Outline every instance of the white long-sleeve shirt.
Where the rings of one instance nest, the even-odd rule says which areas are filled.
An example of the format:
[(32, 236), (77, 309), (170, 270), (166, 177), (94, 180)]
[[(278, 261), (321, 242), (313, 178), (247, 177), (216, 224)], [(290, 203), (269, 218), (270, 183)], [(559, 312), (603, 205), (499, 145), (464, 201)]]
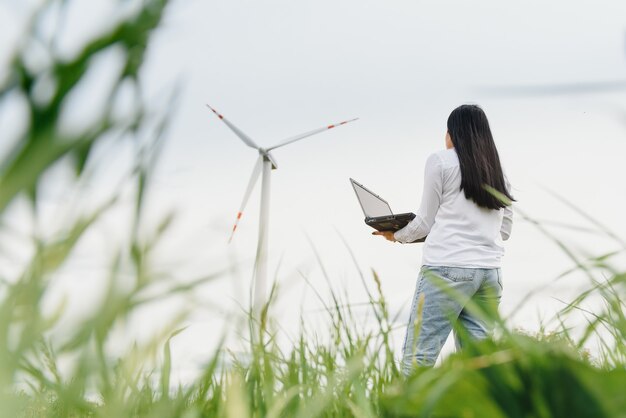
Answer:
[[(512, 226), (512, 211), (510, 206), (497, 210), (483, 208), (465, 197), (464, 192), (460, 190), (461, 174), (458, 157), (454, 149), (447, 149), (430, 155), (425, 165), (424, 184), (421, 204), (415, 218), (407, 225), (393, 234), (396, 240), (405, 243), (414, 241), (427, 236), (423, 248), (422, 265), (481, 268), (498, 268), (504, 252), (503, 241), (510, 237)], [(509, 191), (510, 186), (507, 180), (506, 186)]]

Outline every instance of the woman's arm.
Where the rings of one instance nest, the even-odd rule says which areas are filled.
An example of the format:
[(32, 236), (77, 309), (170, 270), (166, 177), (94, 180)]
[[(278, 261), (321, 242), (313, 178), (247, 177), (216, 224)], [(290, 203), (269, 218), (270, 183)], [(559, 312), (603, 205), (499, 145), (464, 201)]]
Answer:
[(438, 154), (433, 154), (426, 160), (424, 179), (424, 184), (421, 204), (415, 218), (403, 228), (395, 232), (393, 236), (396, 241), (407, 243), (423, 238), (429, 233), (434, 221), (442, 199), (443, 187), (443, 180), (442, 163)]
[[(512, 203), (511, 205), (505, 207), (504, 210), (503, 218), (501, 227), (500, 232), (502, 240), (508, 240), (511, 234), (513, 219)], [(505, 176), (505, 184), (508, 192), (511, 193), (511, 186), (507, 178)]]

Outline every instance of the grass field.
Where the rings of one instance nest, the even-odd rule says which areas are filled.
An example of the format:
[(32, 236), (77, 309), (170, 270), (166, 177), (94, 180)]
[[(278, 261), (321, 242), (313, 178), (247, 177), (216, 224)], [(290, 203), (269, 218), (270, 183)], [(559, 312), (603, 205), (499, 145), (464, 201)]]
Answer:
[[(365, 329), (355, 320), (351, 306), (340, 303), (336, 294), (324, 302), (330, 338), (320, 338), (306, 326), (288, 350), (278, 344), (276, 321), (268, 314), (272, 299), (259, 317), (241, 315), (253, 335), (244, 353), (233, 353), (219, 346), (194, 381), (181, 387), (171, 384), (172, 363), (170, 341), (184, 331), (185, 315), (176, 318), (151, 340), (133, 345), (126, 353), (112, 353), (108, 344), (116, 326), (147, 305), (190, 291), (227, 273), (210, 274), (182, 284), (155, 273), (150, 266), (152, 253), (173, 220), (168, 215), (152, 228), (144, 221), (146, 196), (168, 119), (141, 104), (140, 70), (150, 37), (160, 22), (167, 1), (147, 0), (137, 13), (122, 19), (98, 38), (88, 42), (76, 56), (62, 60), (49, 51), (44, 66), (33, 66), (24, 52), (37, 45), (40, 17), (65, 2), (46, 2), (0, 85), (0, 104), (10, 106), (18, 103), (27, 109), (26, 126), (0, 164), (0, 234), (5, 242), (16, 234), (8, 214), (24, 204), (36, 218), (39, 196), (48, 171), (62, 164), (73, 168), (77, 185), (90, 178), (97, 165), (91, 161), (94, 150), (101, 143), (132, 142), (136, 147), (134, 168), (125, 181), (133, 191), (132, 228), (110, 262), (106, 290), (101, 303), (60, 341), (49, 334), (63, 312), (62, 307), (51, 313), (42, 307), (60, 269), (69, 261), (84, 236), (104, 215), (118, 206), (120, 197), (114, 193), (97, 207), (80, 211), (54, 236), (28, 236), (30, 255), (22, 270), (14, 277), (0, 277), (0, 417), (367, 417), (563, 417), (626, 417), (626, 272), (612, 267), (614, 258), (624, 254), (626, 242), (589, 217), (600, 232), (615, 242), (616, 252), (582, 259), (538, 223), (537, 227), (569, 256), (576, 270), (588, 276), (589, 288), (558, 313), (560, 326), (532, 335), (513, 329), (494, 312), (470, 307), (496, 324), (496, 339), (479, 343), (466, 340), (467, 349), (445, 359), (438, 368), (417, 370), (408, 378), (401, 375), (390, 337), (396, 318), (391, 318), (377, 274), (360, 274), (376, 324), (375, 331)], [(65, 132), (59, 126), (68, 97), (79, 88), (95, 57), (113, 48), (122, 52), (124, 63), (110, 88), (110, 99), (98, 118), (78, 132)], [(575, 336), (565, 324), (570, 313), (580, 311), (589, 299), (601, 300), (598, 311), (584, 313), (589, 322)], [(118, 96), (129, 91), (136, 97), (134, 110), (119, 116), (114, 107)], [(592, 356), (586, 348), (591, 340), (602, 348)], [(131, 284), (120, 277), (132, 270)], [(3, 259), (12, 253), (1, 247)]]

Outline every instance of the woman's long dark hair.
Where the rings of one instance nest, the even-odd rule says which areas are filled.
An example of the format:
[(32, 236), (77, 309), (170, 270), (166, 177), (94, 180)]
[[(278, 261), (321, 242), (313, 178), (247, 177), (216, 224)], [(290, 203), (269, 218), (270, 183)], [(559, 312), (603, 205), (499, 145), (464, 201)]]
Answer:
[(493, 191), (494, 190), (514, 201), (513, 197), (507, 189), (497, 149), (493, 139), (488, 120), (483, 110), (478, 105), (462, 105), (453, 110), (447, 121), (447, 128), (459, 160), (462, 179), (460, 187), (464, 192), (466, 198), (472, 200), (479, 206), (491, 209), (498, 209), (508, 206), (501, 197), (497, 197)]

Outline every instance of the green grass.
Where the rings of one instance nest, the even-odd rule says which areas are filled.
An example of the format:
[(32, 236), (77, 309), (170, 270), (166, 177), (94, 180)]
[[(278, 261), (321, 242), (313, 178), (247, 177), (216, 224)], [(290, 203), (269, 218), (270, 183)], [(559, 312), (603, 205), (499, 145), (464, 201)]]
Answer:
[[(612, 260), (626, 249), (624, 241), (586, 214), (600, 232), (616, 243), (617, 251), (597, 257), (580, 257), (539, 223), (520, 212), (571, 258), (575, 270), (587, 275), (590, 288), (558, 312), (556, 326), (532, 336), (514, 329), (494, 312), (475, 306), (475, 313), (496, 322), (498, 339), (478, 343), (466, 340), (466, 349), (445, 359), (439, 368), (417, 370), (407, 379), (400, 373), (390, 335), (403, 319), (391, 318), (377, 273), (363, 274), (354, 263), (369, 299), (367, 306), (376, 322), (374, 332), (356, 321), (353, 308), (332, 291), (330, 300), (320, 299), (325, 308), (329, 338), (319, 336), (302, 322), (302, 332), (287, 349), (277, 342), (281, 333), (270, 313), (275, 291), (259, 319), (242, 312), (242, 318), (253, 335), (244, 353), (231, 353), (221, 343), (195, 379), (182, 387), (171, 384), (171, 340), (183, 331), (187, 312), (173, 318), (153, 339), (132, 345), (125, 353), (115, 355), (107, 348), (116, 327), (139, 310), (176, 295), (185, 294), (212, 280), (227, 278), (228, 272), (211, 274), (181, 283), (153, 271), (151, 260), (155, 249), (170, 226), (173, 217), (166, 216), (152, 228), (144, 219), (146, 196), (168, 119), (141, 105), (139, 73), (152, 32), (159, 26), (166, 1), (147, 0), (137, 14), (118, 22), (98, 38), (88, 42), (74, 58), (62, 60), (53, 55), (47, 68), (30, 69), (22, 55), (36, 40), (40, 21), (35, 15), (30, 32), (0, 85), (2, 105), (18, 95), (28, 106), (27, 127), (0, 163), (0, 234), (6, 238), (15, 234), (7, 214), (16, 206), (26, 202), (36, 212), (43, 179), (52, 168), (67, 164), (74, 167), (77, 183), (92, 176), (94, 146), (109, 141), (130, 141), (136, 144), (135, 167), (126, 181), (134, 187), (133, 222), (125, 242), (111, 259), (104, 296), (97, 306), (62, 338), (53, 338), (51, 332), (64, 311), (45, 312), (43, 302), (54, 286), (56, 274), (70, 259), (83, 238), (107, 213), (121, 204), (116, 194), (94, 210), (76, 215), (65, 229), (52, 237), (31, 237), (32, 254), (18, 276), (0, 280), (0, 417), (376, 417), (380, 416), (501, 417), (626, 417), (626, 319), (625, 315), (626, 273), (612, 267)], [(58, 128), (63, 105), (93, 64), (92, 58), (114, 47), (123, 49), (126, 62), (110, 90), (111, 104), (124, 86), (133, 86), (138, 98), (135, 111), (122, 120), (114, 116), (113, 103), (104, 109), (100, 118), (78, 134), (61, 134)], [(584, 310), (585, 301), (601, 298), (603, 306), (594, 312), (584, 311), (588, 324), (575, 337), (565, 324), (573, 312)], [(586, 348), (591, 340), (599, 343), (600, 351), (592, 357)], [(52, 79), (51, 94), (41, 96), (41, 85)], [(70, 7), (67, 2), (50, 2), (43, 5), (42, 14), (55, 5)], [(62, 359), (71, 359), (71, 367), (61, 366)], [(122, 276), (122, 272), (132, 271), (132, 280)], [(2, 249), (3, 260), (11, 257)]]

